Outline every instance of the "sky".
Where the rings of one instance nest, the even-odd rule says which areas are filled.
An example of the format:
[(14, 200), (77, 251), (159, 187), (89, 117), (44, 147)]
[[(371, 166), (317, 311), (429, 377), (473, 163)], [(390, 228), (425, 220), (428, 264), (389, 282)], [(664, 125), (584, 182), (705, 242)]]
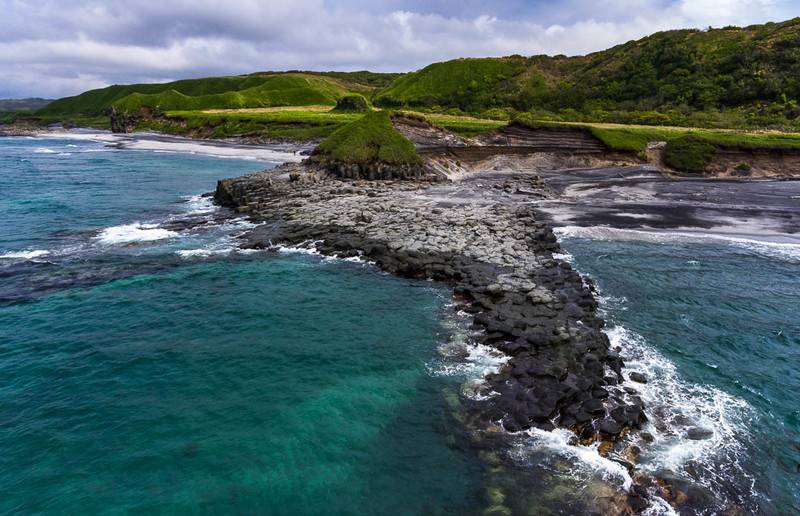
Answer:
[(108, 85), (136, 82), (161, 82), (183, 78), (238, 74), (269, 70), (340, 70), (411, 71), (437, 61), (461, 57), (550, 54), (578, 55), (600, 50), (662, 30), (743, 25), (800, 17), (800, 0), (501, 0), (338, 0), (146, 0), (124, 1), (66, 0), (0, 0), (0, 98), (44, 97), (57, 98)]

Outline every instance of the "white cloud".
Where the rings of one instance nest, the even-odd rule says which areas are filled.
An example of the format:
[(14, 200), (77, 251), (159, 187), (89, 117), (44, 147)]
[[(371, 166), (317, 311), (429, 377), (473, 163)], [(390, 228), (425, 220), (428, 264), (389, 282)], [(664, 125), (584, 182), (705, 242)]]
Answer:
[(226, 0), (223, 4), (210, 0), (143, 0), (125, 3), (108, 3), (91, 0), (40, 1), (0, 0), (4, 20), (0, 36), (0, 97), (36, 95), (61, 96), (104, 84), (286, 69), (370, 69), (378, 71), (413, 70), (432, 62), (456, 57), (519, 54), (580, 54), (603, 49), (662, 29), (755, 23), (788, 18), (797, 10), (789, 0), (567, 0), (557, 3), (521, 4), (517, 16), (486, 5), (469, 16), (442, 1), (436, 10), (423, 7), (434, 4), (417, 2), (398, 8), (401, 2), (391, 1), (394, 10), (382, 11), (379, 4), (350, 2), (338, 7), (320, 0)]

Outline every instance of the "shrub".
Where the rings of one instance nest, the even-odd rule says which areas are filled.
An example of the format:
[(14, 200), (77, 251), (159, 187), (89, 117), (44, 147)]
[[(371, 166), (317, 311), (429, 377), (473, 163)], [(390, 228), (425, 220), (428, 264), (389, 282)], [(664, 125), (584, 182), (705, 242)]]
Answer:
[(333, 111), (342, 112), (369, 112), (370, 107), (365, 97), (359, 94), (350, 94), (342, 97), (338, 100)]
[(670, 167), (683, 172), (692, 173), (703, 173), (713, 157), (715, 149), (713, 145), (704, 140), (693, 135), (689, 135), (671, 140), (666, 145), (664, 156), (665, 163)]

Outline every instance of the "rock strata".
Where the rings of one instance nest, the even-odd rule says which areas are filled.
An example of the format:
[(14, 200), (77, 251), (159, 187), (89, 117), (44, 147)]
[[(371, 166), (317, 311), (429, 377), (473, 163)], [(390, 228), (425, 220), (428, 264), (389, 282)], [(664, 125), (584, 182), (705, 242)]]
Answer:
[(344, 180), (306, 164), (295, 164), (235, 179), (220, 181), (214, 197), (217, 202), (265, 223), (248, 235), (244, 246), (261, 249), (276, 244), (314, 246), (320, 253), (345, 257), (360, 256), (370, 260), (385, 271), (412, 278), (427, 278), (450, 283), (463, 310), (473, 315), (475, 327), (483, 330), (483, 340), (511, 357), (503, 369), (486, 377), (486, 401), (481, 403), (479, 420), (485, 426), (516, 432), (535, 427), (547, 430), (562, 426), (575, 431), (583, 443), (601, 440), (615, 441), (647, 420), (642, 400), (621, 388), (623, 361), (602, 330), (592, 286), (566, 262), (553, 255), (561, 250), (552, 229), (538, 217), (530, 202), (548, 195), (537, 175), (496, 172), (451, 185), (431, 182)]

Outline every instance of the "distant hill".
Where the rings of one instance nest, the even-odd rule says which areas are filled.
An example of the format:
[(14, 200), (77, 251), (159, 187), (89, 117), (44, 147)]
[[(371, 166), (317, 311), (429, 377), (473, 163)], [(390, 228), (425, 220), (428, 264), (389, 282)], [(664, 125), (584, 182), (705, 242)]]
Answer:
[(241, 76), (190, 79), (158, 84), (116, 85), (88, 91), (76, 96), (56, 100), (37, 112), (41, 116), (101, 115), (107, 113), (113, 105), (125, 110), (137, 110), (142, 106), (157, 107), (163, 110), (184, 110), (250, 108), (295, 105), (334, 105), (339, 98), (352, 92), (369, 93), (376, 87), (372, 84), (385, 84), (397, 75), (389, 74), (388, 80), (381, 80), (382, 75), (369, 72), (333, 73), (316, 73), (294, 72), (276, 73), (268, 72)]
[(800, 115), (800, 18), (781, 23), (705, 30), (681, 30), (662, 32), (581, 57), (547, 56), (463, 59), (433, 64), (398, 79), (374, 95), (374, 104), (386, 107), (431, 107), (454, 108), (469, 112), (478, 112), (493, 108), (512, 108), (519, 111), (540, 110), (556, 111), (570, 109), (583, 113), (618, 110), (699, 111), (738, 108), (760, 108), (793, 119)]
[(0, 111), (13, 111), (38, 110), (53, 101), (50, 99), (34, 98), (27, 98), (23, 99), (0, 99)]

